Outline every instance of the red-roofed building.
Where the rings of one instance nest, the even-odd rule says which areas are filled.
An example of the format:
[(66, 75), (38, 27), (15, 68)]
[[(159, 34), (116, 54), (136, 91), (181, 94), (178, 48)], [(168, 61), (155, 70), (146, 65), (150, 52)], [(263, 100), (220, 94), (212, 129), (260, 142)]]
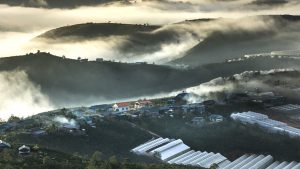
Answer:
[(149, 108), (152, 107), (153, 107), (153, 103), (149, 100), (139, 100), (139, 101), (135, 103), (134, 107), (135, 109), (139, 109), (145, 107)]
[(118, 103), (114, 104), (112, 108), (113, 108), (113, 111), (120, 112), (126, 112), (130, 110), (130, 103), (126, 102), (120, 102), (122, 103)]

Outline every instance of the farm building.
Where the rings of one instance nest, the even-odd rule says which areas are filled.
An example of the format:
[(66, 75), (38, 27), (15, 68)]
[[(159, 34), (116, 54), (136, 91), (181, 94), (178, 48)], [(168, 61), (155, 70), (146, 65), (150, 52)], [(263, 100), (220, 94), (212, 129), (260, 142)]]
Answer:
[(201, 114), (205, 112), (205, 105), (201, 103), (193, 103), (191, 104), (186, 104), (181, 106), (181, 108), (185, 113), (192, 112), (196, 112)]
[(300, 169), (300, 163), (294, 161), (290, 162), (282, 161), (284, 162), (275, 161), (271, 155), (244, 155), (233, 161), (232, 162), (225, 157), (221, 153), (206, 152), (196, 151), (192, 150), (179, 139), (177, 140), (165, 138), (156, 138), (158, 139), (153, 139), (132, 149), (131, 152), (140, 155), (145, 155), (155, 157), (160, 159), (165, 162), (170, 164), (185, 165), (207, 168), (215, 167), (219, 169)]
[(278, 132), (283, 134), (287, 134), (292, 137), (300, 137), (300, 129), (288, 126), (286, 123), (281, 122), (270, 119), (269, 118), (267, 115), (259, 114), (261, 113), (249, 112), (245, 112), (241, 113), (235, 113), (231, 114), (231, 118), (235, 120), (240, 121), (243, 123), (248, 124), (256, 124), (265, 129), (272, 132)]
[(224, 117), (220, 115), (214, 114), (213, 114), (208, 117), (209, 119), (209, 121), (214, 122), (220, 122), (224, 121)]
[(270, 111), (277, 113), (295, 114), (298, 113), (300, 114), (300, 105), (294, 104), (287, 104), (287, 105), (272, 107), (271, 106)]
[(191, 150), (190, 151), (190, 147), (183, 143), (184, 142), (180, 139), (175, 140), (166, 138), (167, 139), (160, 138), (156, 138), (158, 139), (153, 139), (131, 150), (131, 152), (142, 155), (146, 155), (158, 158), (163, 161), (170, 164), (186, 165), (199, 166), (207, 168), (211, 167), (214, 164), (221, 164), (230, 163), (230, 162), (227, 158), (222, 155), (218, 153), (211, 153)]
[(9, 148), (12, 146), (8, 143), (1, 140), (0, 141), (0, 151), (2, 149)]
[(19, 149), (19, 154), (24, 155), (30, 154), (31, 149), (29, 149), (31, 148), (25, 145), (24, 145), (20, 147), (19, 147), (18, 151)]

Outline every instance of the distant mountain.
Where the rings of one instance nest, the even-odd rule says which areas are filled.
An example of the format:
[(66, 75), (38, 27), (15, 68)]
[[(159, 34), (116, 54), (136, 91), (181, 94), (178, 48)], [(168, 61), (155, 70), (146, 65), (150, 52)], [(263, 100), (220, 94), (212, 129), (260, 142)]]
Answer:
[[(97, 5), (114, 2), (121, 2), (123, 1), (121, 0), (0, 0), (0, 4), (6, 4), (12, 6), (17, 6), (34, 7), (53, 8), (75, 8), (81, 6), (88, 6)], [(125, 1), (124, 1), (123, 2), (127, 2)]]
[(87, 23), (83, 24), (80, 24), (62, 27), (48, 31), (35, 38), (34, 40), (47, 40), (55, 42), (64, 41), (76, 41), (93, 39), (103, 37), (113, 36), (132, 35), (142, 33), (150, 32), (154, 30), (159, 28), (161, 26), (143, 25), (126, 24), (108, 23)]
[[(246, 54), (269, 52), (275, 50), (291, 50), (299, 48), (299, 40), (300, 38), (298, 30), (300, 27), (300, 16), (282, 15), (284, 16), (261, 16), (262, 21), (266, 23), (265, 27), (261, 29), (256, 29), (252, 30), (249, 24), (249, 29), (240, 29), (236, 26), (233, 25), (231, 29), (227, 30), (217, 30), (212, 32), (201, 42), (186, 53), (186, 55), (170, 63), (177, 63), (190, 65), (195, 66), (210, 63), (222, 62), (226, 59), (234, 58), (242, 56)], [(252, 24), (263, 24), (261, 23), (255, 23), (255, 20)], [(239, 25), (238, 19), (236, 24)]]
[(268, 6), (273, 5), (281, 5), (285, 4), (289, 2), (288, 0), (255, 0), (249, 4), (262, 5), (270, 5)]
[[(33, 44), (37, 43), (44, 47), (51, 43), (60, 46), (66, 44), (81, 43), (85, 41), (96, 44), (100, 41), (104, 41), (108, 44), (117, 44), (113, 50), (117, 52), (121, 55), (119, 60), (126, 60), (126, 58), (130, 59), (134, 57), (136, 61), (141, 61), (144, 55), (152, 55), (153, 53), (162, 51), (164, 45), (177, 45), (186, 43), (186, 35), (184, 27), (177, 27), (176, 25), (164, 26), (166, 27), (161, 26), (144, 24), (143, 25), (133, 24), (100, 23), (99, 23), (88, 23), (84, 24), (81, 24), (63, 27), (48, 31), (32, 40)], [(146, 60), (151, 60), (151, 58), (146, 58)], [(156, 62), (155, 58), (152, 62)], [(196, 36), (194, 33), (192, 36)]]
[[(96, 44), (105, 38), (108, 44), (117, 44), (112, 48), (117, 54), (117, 60), (133, 60), (137, 61), (146, 60), (151, 62), (177, 64), (182, 64), (189, 65), (194, 67), (205, 64), (222, 62), (225, 60), (243, 56), (247, 54), (269, 52), (275, 50), (293, 50), (299, 47), (300, 36), (298, 32), (300, 25), (300, 16), (282, 15), (275, 15), (273, 16), (262, 16), (248, 17), (237, 19), (226, 19), (222, 18), (214, 19), (208, 19), (188, 20), (173, 24), (159, 26), (146, 24), (142, 25), (119, 24), (111, 23), (90, 23), (67, 26), (48, 31), (33, 39), (32, 42), (40, 42), (44, 44), (52, 43), (58, 45), (66, 43), (70, 44), (75, 43), (80, 43), (84, 41), (91, 41)], [(107, 55), (103, 57), (116, 59), (116, 56)], [(160, 62), (161, 57), (167, 61)], [(41, 45), (43, 47), (48, 45)]]
[(170, 92), (176, 90), (181, 90), (188, 87), (195, 86), (221, 76), (223, 77), (230, 76), (234, 74), (252, 70), (266, 70), (280, 68), (299, 68), (300, 63), (300, 59), (280, 58), (256, 58), (238, 62), (210, 64), (187, 70), (181, 70), (165, 66), (146, 64), (131, 64), (111, 62), (106, 61), (102, 62), (88, 61), (81, 61), (61, 58), (47, 53), (38, 53), (36, 54), (30, 54), (23, 56), (9, 57), (0, 59), (0, 71), (16, 71), (21, 70), (26, 72), (30, 81), (37, 85), (41, 88), (41, 92), (49, 97), (50, 101), (57, 106), (78, 105), (95, 103), (107, 100), (108, 101), (151, 95), (163, 92)]

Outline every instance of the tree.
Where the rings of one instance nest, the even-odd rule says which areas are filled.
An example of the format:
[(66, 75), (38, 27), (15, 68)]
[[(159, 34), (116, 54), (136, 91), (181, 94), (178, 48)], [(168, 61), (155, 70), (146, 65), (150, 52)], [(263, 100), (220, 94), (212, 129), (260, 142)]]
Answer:
[(38, 152), (40, 148), (39, 147), (36, 143), (33, 148), (32, 149), (32, 150), (37, 152), (37, 150)]
[(43, 159), (43, 163), (44, 165), (48, 165), (52, 163), (52, 161), (50, 157), (49, 156), (45, 156)]
[(10, 150), (6, 149), (4, 149), (1, 153), (2, 158), (1, 156), (1, 158), (5, 161), (12, 161), (14, 159), (12, 155)]
[(19, 122), (21, 119), (18, 117), (13, 115), (9, 117), (11, 118), (8, 119), (8, 122)]
[(97, 167), (99, 163), (103, 160), (103, 154), (101, 152), (97, 151), (95, 152), (94, 152), (88, 163), (87, 169), (96, 169), (99, 167)]
[(211, 169), (218, 169), (220, 167), (216, 164), (212, 164), (210, 168)]

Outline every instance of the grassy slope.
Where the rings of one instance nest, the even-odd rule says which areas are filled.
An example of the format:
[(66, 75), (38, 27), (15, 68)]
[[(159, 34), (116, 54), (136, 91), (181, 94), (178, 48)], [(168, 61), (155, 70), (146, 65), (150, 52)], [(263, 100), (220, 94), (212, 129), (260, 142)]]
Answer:
[(142, 162), (148, 159), (140, 156), (136, 156), (130, 152), (131, 149), (144, 142), (151, 139), (153, 137), (151, 135), (134, 127), (127, 123), (123, 121), (115, 120), (106, 120), (108, 121), (97, 122), (97, 128), (92, 128), (88, 126), (83, 127), (87, 129), (86, 135), (73, 135), (59, 131), (51, 132), (47, 135), (38, 137), (34, 137), (30, 134), (23, 134), (17, 132), (17, 135), (12, 134), (15, 132), (10, 133), (7, 138), (7, 141), (17, 144), (37, 144), (43, 147), (71, 154), (77, 153), (83, 156), (88, 156), (92, 155), (95, 151), (99, 151), (103, 153), (105, 158), (115, 155), (120, 158), (129, 158), (135, 161), (141, 160)]

